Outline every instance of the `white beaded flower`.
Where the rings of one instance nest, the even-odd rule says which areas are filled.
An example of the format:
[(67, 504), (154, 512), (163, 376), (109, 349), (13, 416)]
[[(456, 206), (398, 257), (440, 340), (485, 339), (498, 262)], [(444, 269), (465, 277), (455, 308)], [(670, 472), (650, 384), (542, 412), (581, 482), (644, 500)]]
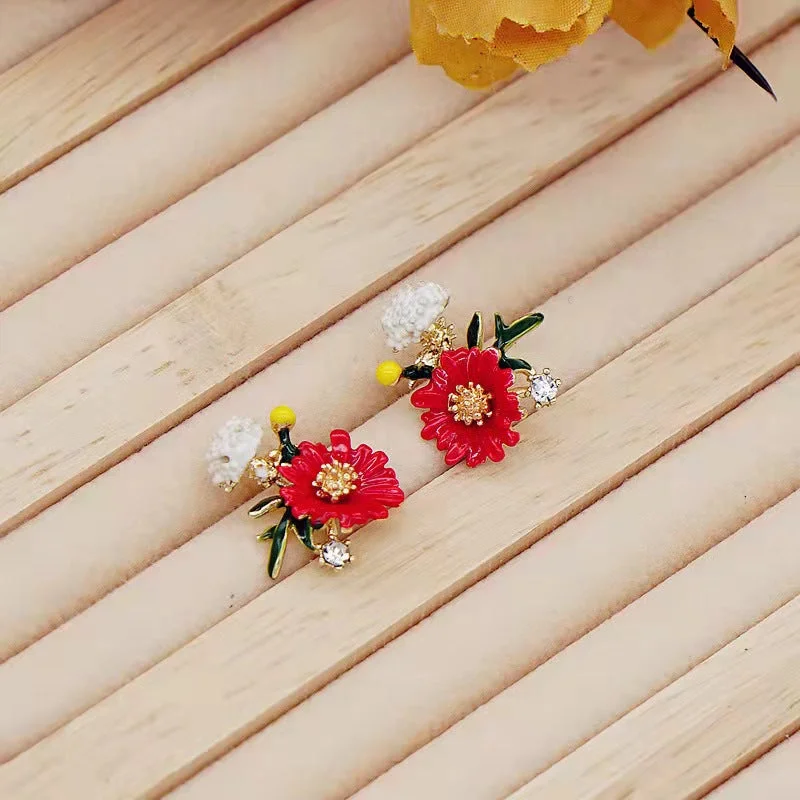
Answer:
[(234, 488), (246, 470), (250, 461), (255, 455), (263, 434), (262, 428), (254, 419), (233, 417), (220, 428), (215, 435), (206, 454), (209, 475), (214, 484), (228, 491)]
[(393, 350), (398, 351), (420, 340), (421, 335), (442, 313), (449, 299), (448, 291), (437, 284), (430, 282), (418, 285), (406, 285), (395, 292), (389, 305), (384, 312), (381, 322), (388, 344)]

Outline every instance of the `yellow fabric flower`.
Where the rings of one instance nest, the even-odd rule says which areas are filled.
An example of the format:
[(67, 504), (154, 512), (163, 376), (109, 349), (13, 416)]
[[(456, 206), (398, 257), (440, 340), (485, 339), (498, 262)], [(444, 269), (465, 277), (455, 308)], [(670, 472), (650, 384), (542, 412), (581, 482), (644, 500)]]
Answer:
[(469, 88), (484, 88), (499, 80), (508, 77), (520, 67), (530, 71), (562, 56), (573, 46), (582, 42), (599, 28), (610, 11), (613, 0), (411, 0), (411, 42), (418, 59), (422, 64), (438, 64), (456, 81)]
[(738, 20), (737, 1), (732, 0), (614, 0), (611, 18), (648, 48), (658, 47), (674, 34), (687, 19), (687, 14), (693, 5), (696, 19), (707, 29), (710, 37), (716, 40), (727, 62), (734, 47)]
[(511, 75), (520, 67), (529, 71), (563, 56), (573, 46), (582, 42), (599, 29), (608, 15), (647, 47), (657, 47), (669, 38), (687, 19), (687, 13), (693, 6), (696, 19), (706, 27), (727, 59), (734, 45), (737, 21), (737, 0), (576, 0), (411, 0), (411, 43), (420, 63), (441, 65), (450, 77), (468, 88), (484, 88)]

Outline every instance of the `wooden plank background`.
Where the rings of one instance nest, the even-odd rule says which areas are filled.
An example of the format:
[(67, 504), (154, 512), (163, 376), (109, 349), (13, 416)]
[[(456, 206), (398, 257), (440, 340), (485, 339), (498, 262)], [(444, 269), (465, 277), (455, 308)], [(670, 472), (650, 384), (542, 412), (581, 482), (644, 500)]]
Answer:
[[(134, 0), (18, 3), (0, 1), (0, 494), (0, 798), (254, 797), (306, 798), (689, 798), (794, 800), (800, 789), (800, 605), (800, 144), (799, 15), (795, 0), (744, 1), (739, 39), (772, 81), (781, 99), (775, 106), (733, 69), (721, 74), (713, 47), (689, 24), (666, 48), (649, 54), (612, 25), (556, 64), (483, 93), (467, 92), (409, 56), (404, 0), (180, 0), (169, 5)], [(547, 321), (519, 350), (564, 378), (564, 396), (554, 408), (522, 423), (523, 442), (500, 465), (446, 470), (404, 397), (374, 384), (372, 367), (386, 355), (378, 322), (388, 291), (409, 277), (438, 281), (452, 290), (451, 317), (460, 324), (477, 308), (514, 315), (541, 308)], [(318, 438), (335, 426), (388, 451), (409, 499), (387, 522), (372, 524), (355, 538), (359, 564), (335, 580), (291, 547), (279, 582), (269, 581), (246, 507), (247, 488), (220, 497), (208, 484), (201, 455), (216, 426), (234, 414), (261, 417), (279, 401), (295, 406), (302, 438)]]

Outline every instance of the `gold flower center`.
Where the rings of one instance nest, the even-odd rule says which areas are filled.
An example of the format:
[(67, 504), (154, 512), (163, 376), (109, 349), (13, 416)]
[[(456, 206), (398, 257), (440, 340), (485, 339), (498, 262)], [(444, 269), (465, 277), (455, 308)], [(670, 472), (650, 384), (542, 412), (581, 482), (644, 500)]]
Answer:
[(335, 460), (322, 465), (311, 485), (317, 488), (317, 496), (321, 498), (327, 498), (334, 503), (339, 501), (344, 496), (348, 495), (357, 488), (359, 475), (352, 465)]
[(454, 416), (455, 420), (468, 425), (475, 423), (479, 426), (483, 424), (485, 419), (491, 416), (490, 403), (492, 395), (480, 385), (475, 385), (471, 380), (467, 386), (461, 385), (456, 386), (455, 391), (448, 395), (448, 409)]

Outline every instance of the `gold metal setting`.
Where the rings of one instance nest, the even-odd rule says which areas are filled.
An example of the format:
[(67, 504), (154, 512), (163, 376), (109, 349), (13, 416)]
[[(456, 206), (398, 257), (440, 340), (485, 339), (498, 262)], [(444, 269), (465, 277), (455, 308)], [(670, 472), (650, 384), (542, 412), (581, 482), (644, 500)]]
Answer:
[(455, 341), (455, 327), (441, 316), (421, 334), (419, 342), (421, 350), (415, 361), (416, 366), (423, 366), (436, 367), (443, 352), (452, 349)]
[(281, 453), (278, 449), (270, 451), (265, 457), (256, 457), (250, 460), (249, 471), (253, 479), (263, 487), (267, 487), (278, 482), (279, 477), (278, 467), (281, 462)]
[(334, 503), (346, 496), (356, 489), (358, 485), (359, 474), (352, 465), (334, 459), (331, 463), (323, 464), (311, 485), (317, 487), (317, 496), (329, 498)]
[(461, 385), (456, 386), (455, 391), (448, 396), (448, 410), (453, 414), (456, 421), (469, 425), (474, 423), (479, 426), (483, 425), (486, 418), (491, 417), (490, 403), (492, 395), (480, 385), (470, 381), (467, 386)]
[(538, 410), (545, 406), (550, 406), (556, 402), (558, 392), (562, 384), (561, 379), (553, 377), (550, 369), (546, 368), (539, 372), (533, 368), (529, 370), (520, 370), (525, 382), (523, 386), (516, 388), (515, 393), (522, 399), (529, 399), (534, 401), (534, 411)]
[(328, 536), (328, 540), (321, 545), (315, 545), (319, 555), (319, 564), (329, 567), (337, 571), (343, 569), (346, 565), (354, 562), (354, 558), (350, 551), (350, 540), (342, 541), (340, 538), (342, 531), (338, 518), (333, 518), (325, 525)]

